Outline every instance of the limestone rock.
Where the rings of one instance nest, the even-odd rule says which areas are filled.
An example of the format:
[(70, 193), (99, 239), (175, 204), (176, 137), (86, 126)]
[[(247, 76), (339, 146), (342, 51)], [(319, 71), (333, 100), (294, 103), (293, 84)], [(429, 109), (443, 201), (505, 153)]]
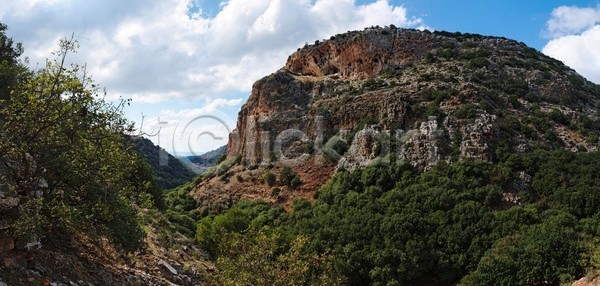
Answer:
[(5, 197), (0, 199), (0, 212), (5, 212), (19, 205), (19, 198), (15, 197)]
[(162, 267), (162, 269), (166, 271), (172, 275), (178, 275), (178, 273), (176, 269), (168, 263), (165, 261), (161, 259), (162, 260), (159, 260), (157, 264), (158, 266)]
[[(302, 48), (290, 56), (282, 68), (256, 82), (248, 99), (239, 112), (235, 130), (230, 133), (227, 151), (229, 160), (239, 157), (240, 161), (228, 170), (201, 183), (193, 192), (201, 205), (211, 198), (223, 198), (226, 193), (234, 200), (241, 198), (261, 198), (271, 202), (271, 187), (255, 182), (239, 182), (230, 178), (238, 176), (242, 178), (261, 177), (266, 170), (278, 170), (284, 166), (291, 166), (304, 183), (298, 192), (287, 192), (276, 203), (288, 204), (295, 197), (309, 198), (338, 168), (352, 169), (378, 162), (390, 154), (420, 169), (430, 168), (439, 161), (454, 162), (465, 159), (494, 160), (508, 152), (523, 152), (541, 146), (560, 144), (573, 152), (598, 150), (600, 131), (593, 127), (600, 119), (600, 87), (586, 80), (561, 63), (513, 40), (469, 34), (424, 31), (376, 27), (338, 35)], [(326, 143), (337, 137), (349, 148), (333, 149)], [(550, 119), (552, 111), (559, 121)], [(559, 110), (564, 116), (557, 115), (554, 110)]]
[(437, 138), (439, 137), (437, 118), (432, 116), (428, 121), (421, 122), (419, 129), (408, 131), (405, 136), (410, 137), (402, 146), (400, 154), (400, 158), (405, 159), (414, 166), (425, 168), (430, 166), (442, 158), (438, 152)]
[(579, 280), (572, 283), (571, 286), (600, 286), (600, 277), (591, 278), (585, 277)]
[(368, 127), (358, 132), (353, 139), (351, 145), (346, 153), (338, 163), (337, 168), (344, 168), (350, 170), (359, 167), (365, 167), (374, 159), (379, 156), (378, 143), (381, 142), (381, 132), (370, 127)]

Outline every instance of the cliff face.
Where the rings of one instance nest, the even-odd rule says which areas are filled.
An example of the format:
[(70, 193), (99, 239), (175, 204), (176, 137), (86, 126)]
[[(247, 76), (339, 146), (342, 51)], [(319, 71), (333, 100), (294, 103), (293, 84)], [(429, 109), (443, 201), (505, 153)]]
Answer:
[[(392, 156), (402, 159), (419, 168), (428, 168), (440, 160), (451, 162), (466, 158), (498, 160), (514, 152), (524, 152), (533, 148), (561, 146), (574, 151), (598, 150), (600, 87), (588, 81), (561, 63), (517, 42), (508, 39), (467, 34), (410, 30), (391, 28), (370, 28), (365, 30), (338, 35), (315, 45), (308, 45), (291, 55), (283, 68), (255, 83), (250, 97), (239, 113), (237, 127), (230, 135), (228, 154), (231, 159), (239, 155), (240, 164), (233, 168), (230, 174), (261, 176), (263, 169), (278, 171), (283, 165), (292, 166), (304, 184), (298, 189), (307, 197), (319, 187), (336, 168), (351, 168), (384, 162)], [(256, 183), (249, 185), (226, 180), (210, 179), (198, 186), (196, 194), (201, 197), (213, 187), (236, 198), (250, 193), (268, 199), (271, 187)], [(287, 192), (272, 200), (288, 200), (298, 195), (298, 190)], [(316, 177), (305, 170), (318, 170), (323, 176)]]

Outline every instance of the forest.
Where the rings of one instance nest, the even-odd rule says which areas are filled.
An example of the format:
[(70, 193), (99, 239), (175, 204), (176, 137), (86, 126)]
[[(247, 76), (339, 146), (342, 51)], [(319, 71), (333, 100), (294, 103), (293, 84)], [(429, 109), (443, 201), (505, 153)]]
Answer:
[[(302, 242), (301, 259), (306, 259), (309, 267), (304, 268), (304, 284), (326, 275), (328, 284), (367, 285), (451, 285), (459, 282), (463, 285), (558, 285), (575, 279), (600, 266), (600, 179), (597, 171), (600, 167), (599, 152), (581, 153), (537, 150), (526, 154), (510, 155), (505, 161), (495, 164), (486, 161), (466, 160), (451, 164), (440, 163), (430, 170), (421, 172), (400, 161), (384, 166), (373, 166), (360, 170), (338, 172), (318, 193), (315, 204), (305, 200), (296, 200), (290, 213), (259, 201), (242, 201), (222, 213), (211, 213), (201, 218), (196, 226), (195, 240), (209, 252), (222, 270), (223, 281), (230, 281), (240, 276), (256, 285), (266, 285), (271, 281), (253, 270), (259, 260), (260, 266), (275, 272), (293, 268), (285, 258), (297, 251), (298, 240)], [(502, 201), (503, 190), (514, 189), (516, 178), (512, 175), (522, 171), (532, 175), (531, 187), (518, 191), (518, 203)], [(269, 254), (266, 258), (261, 250), (267, 250)], [(265, 239), (277, 243), (265, 243)]]

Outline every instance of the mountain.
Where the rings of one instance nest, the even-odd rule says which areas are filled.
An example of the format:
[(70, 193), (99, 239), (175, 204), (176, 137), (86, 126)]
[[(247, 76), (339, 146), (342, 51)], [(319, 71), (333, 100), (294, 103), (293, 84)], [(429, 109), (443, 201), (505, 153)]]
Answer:
[(141, 136), (129, 136), (128, 140), (133, 144), (134, 148), (138, 155), (146, 159), (151, 168), (156, 175), (156, 186), (162, 190), (171, 189), (190, 181), (195, 177), (195, 173), (191, 169), (184, 165), (181, 161), (147, 139)]
[(599, 142), (600, 128), (600, 88), (561, 63), (521, 43), (509, 39), (468, 34), (374, 27), (338, 35), (303, 47), (289, 57), (284, 67), (254, 83), (251, 95), (238, 114), (237, 128), (230, 134), (226, 159), (175, 195), (190, 193), (196, 200), (197, 221), (195, 231), (196, 242), (209, 254), (218, 270), (221, 284), (291, 285), (562, 285), (588, 275), (575, 284), (595, 283), (600, 275), (600, 162)]
[[(372, 27), (364, 30), (340, 34), (300, 49), (289, 57), (285, 66), (254, 83), (251, 95), (238, 114), (237, 127), (230, 135), (227, 150), (228, 158), (211, 177), (198, 185), (194, 192), (195, 198), (218, 204), (231, 198), (259, 198), (288, 205), (296, 197), (310, 198), (336, 171), (384, 163), (392, 157), (425, 171), (440, 162), (452, 163), (465, 159), (478, 159), (497, 162), (514, 153), (523, 153), (530, 150), (563, 148), (576, 152), (597, 150), (599, 142), (600, 86), (590, 82), (562, 63), (514, 40), (469, 34)], [(261, 182), (266, 173), (279, 174), (287, 165), (302, 184), (294, 187), (278, 184), (278, 195), (272, 195), (272, 185)]]
[(227, 152), (227, 146), (224, 145), (214, 150), (210, 151), (198, 156), (190, 156), (182, 157), (181, 160), (183, 162), (191, 169), (198, 173), (202, 173), (207, 169), (215, 165)]

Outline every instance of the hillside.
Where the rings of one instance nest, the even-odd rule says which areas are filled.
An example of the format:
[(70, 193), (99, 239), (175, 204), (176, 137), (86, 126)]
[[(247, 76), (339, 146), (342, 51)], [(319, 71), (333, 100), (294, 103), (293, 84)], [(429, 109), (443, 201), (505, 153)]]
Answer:
[(285, 66), (255, 83), (249, 99), (238, 114), (237, 128), (230, 134), (227, 159), (180, 192), (190, 191), (203, 215), (196, 224), (195, 241), (208, 252), (220, 272), (216, 280), (224, 284), (295, 285), (564, 285), (583, 277), (577, 285), (597, 282), (600, 275), (600, 160), (598, 151), (600, 130), (600, 86), (590, 82), (566, 66), (518, 42), (509, 39), (468, 34), (409, 30), (386, 27), (346, 33), (306, 46), (290, 56)]
[(154, 145), (150, 140), (140, 136), (130, 136), (128, 139), (134, 147), (138, 155), (144, 158), (149, 165), (156, 176), (155, 181), (156, 186), (161, 190), (172, 189), (193, 179), (195, 175), (192, 171), (179, 160), (158, 146)]
[[(538, 148), (548, 149), (563, 148), (573, 151), (593, 151), (598, 149), (600, 88), (561, 63), (523, 44), (509, 39), (468, 34), (409, 30), (388, 27), (367, 29), (334, 36), (327, 40), (306, 46), (290, 56), (285, 66), (255, 83), (251, 95), (239, 113), (237, 127), (230, 135), (228, 146), (228, 160), (219, 174), (199, 185), (194, 194), (199, 199), (258, 197), (287, 204), (297, 197), (311, 198), (317, 189), (338, 169), (351, 169), (372, 164), (392, 155), (420, 169), (427, 169), (441, 161), (450, 163), (469, 158), (498, 162), (513, 153), (521, 153)], [(277, 175), (284, 166), (291, 166), (302, 184), (293, 190), (284, 186), (278, 186), (283, 192), (271, 197), (272, 186), (256, 182), (267, 171)], [(237, 159), (241, 162), (224, 171)]]

